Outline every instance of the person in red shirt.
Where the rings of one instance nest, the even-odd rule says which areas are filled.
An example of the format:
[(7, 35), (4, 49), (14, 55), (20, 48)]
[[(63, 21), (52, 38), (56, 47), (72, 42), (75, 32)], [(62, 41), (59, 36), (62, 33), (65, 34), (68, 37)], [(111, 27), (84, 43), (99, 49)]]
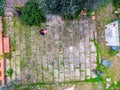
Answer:
[(40, 35), (45, 36), (43, 35), (47, 34), (47, 29), (43, 29), (39, 31)]

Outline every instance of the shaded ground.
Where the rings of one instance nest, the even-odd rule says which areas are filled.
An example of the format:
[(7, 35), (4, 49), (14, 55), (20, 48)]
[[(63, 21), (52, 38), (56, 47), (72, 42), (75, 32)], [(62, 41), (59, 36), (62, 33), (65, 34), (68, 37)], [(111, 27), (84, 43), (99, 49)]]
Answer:
[[(95, 76), (92, 72), (93, 69), (96, 68), (96, 49), (93, 41), (94, 37), (93, 33), (94, 27), (94, 22), (86, 18), (86, 19), (78, 21), (72, 21), (66, 22), (62, 21), (59, 17), (54, 17), (53, 21), (46, 23), (46, 25), (42, 26), (42, 28), (46, 27), (48, 30), (48, 34), (44, 37), (39, 35), (39, 28), (37, 27), (31, 27), (24, 25), (18, 19), (18, 18), (5, 17), (6, 25), (6, 35), (10, 37), (11, 44), (12, 56), (11, 60), (6, 60), (7, 66), (7, 71), (10, 67), (13, 68), (14, 72), (12, 76), (12, 80), (18, 79), (19, 83), (25, 84), (32, 83), (44, 82), (47, 83), (71, 81), (79, 81), (91, 78), (94, 78)], [(7, 77), (7, 82), (9, 82), (11, 78)]]
[[(65, 84), (61, 86), (57, 85), (52, 86), (52, 85), (44, 88), (42, 87), (36, 86), (36, 89), (35, 87), (31, 89), (30, 88), (30, 87), (24, 89), (20, 88), (16, 88), (15, 90), (62, 90), (73, 87), (74, 84)], [(104, 90), (96, 84), (92, 83), (88, 83), (80, 82), (79, 83), (75, 85), (74, 90)]]

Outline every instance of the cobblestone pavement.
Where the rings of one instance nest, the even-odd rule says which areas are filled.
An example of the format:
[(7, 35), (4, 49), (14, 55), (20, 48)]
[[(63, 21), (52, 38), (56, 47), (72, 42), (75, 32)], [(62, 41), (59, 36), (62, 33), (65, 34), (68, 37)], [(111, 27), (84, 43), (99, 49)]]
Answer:
[[(17, 18), (5, 17), (6, 25), (6, 34), (10, 37), (11, 45), (11, 49), (15, 51), (12, 52), (12, 59), (10, 60), (6, 60), (7, 67), (6, 68), (7, 70), (11, 67), (14, 71), (12, 78), (12, 80), (15, 80), (16, 78), (21, 81), (21, 83), (27, 84), (29, 82), (37, 83), (38, 82), (54, 82), (75, 81), (80, 81), (91, 78), (94, 78), (95, 76), (92, 72), (92, 70), (96, 68), (97, 64), (96, 63), (96, 48), (94, 44), (94, 33), (93, 35), (94, 27), (94, 22), (88, 19), (86, 19), (78, 21), (74, 20), (75, 21), (63, 21), (58, 17), (54, 17), (52, 21), (47, 22), (45, 28), (47, 25), (48, 33), (45, 37), (39, 35), (39, 28), (35, 27), (31, 27), (21, 24)], [(7, 77), (7, 82), (9, 82), (11, 78)]]

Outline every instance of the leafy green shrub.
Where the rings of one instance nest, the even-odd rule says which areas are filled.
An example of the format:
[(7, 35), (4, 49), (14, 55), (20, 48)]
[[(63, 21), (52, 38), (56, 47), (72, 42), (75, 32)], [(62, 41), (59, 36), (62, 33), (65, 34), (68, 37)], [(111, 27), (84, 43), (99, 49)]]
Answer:
[(29, 25), (33, 25), (38, 26), (41, 25), (39, 24), (46, 21), (46, 19), (44, 11), (40, 10), (42, 9), (40, 8), (38, 3), (34, 0), (29, 0), (26, 4), (25, 2), (25, 6), (21, 9), (21, 13), (20, 17), (23, 22), (25, 22), (25, 24)]
[(113, 6), (117, 8), (119, 8), (120, 6), (120, 0), (113, 0)]
[(13, 69), (11, 68), (7, 70), (7, 73), (10, 78), (12, 78), (13, 73)]
[(5, 0), (0, 0), (0, 16), (3, 16), (3, 13), (5, 4)]

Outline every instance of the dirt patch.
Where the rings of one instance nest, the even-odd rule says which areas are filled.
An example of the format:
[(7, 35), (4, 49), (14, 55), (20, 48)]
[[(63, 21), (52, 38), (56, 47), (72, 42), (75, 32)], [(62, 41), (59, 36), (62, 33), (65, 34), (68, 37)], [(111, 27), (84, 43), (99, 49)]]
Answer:
[(120, 57), (118, 57), (116, 56), (113, 60), (113, 65), (109, 71), (108, 74), (110, 74), (110, 75), (113, 79), (115, 81), (120, 81), (120, 75), (119, 77), (120, 73), (120, 66), (119, 68), (120, 64)]
[(113, 21), (114, 20), (114, 16), (113, 12), (114, 8), (112, 5), (113, 4), (110, 4), (104, 7), (101, 7), (96, 13), (96, 21), (97, 35), (97, 39), (99, 43), (104, 43), (105, 41), (104, 35), (105, 29), (105, 25)]

